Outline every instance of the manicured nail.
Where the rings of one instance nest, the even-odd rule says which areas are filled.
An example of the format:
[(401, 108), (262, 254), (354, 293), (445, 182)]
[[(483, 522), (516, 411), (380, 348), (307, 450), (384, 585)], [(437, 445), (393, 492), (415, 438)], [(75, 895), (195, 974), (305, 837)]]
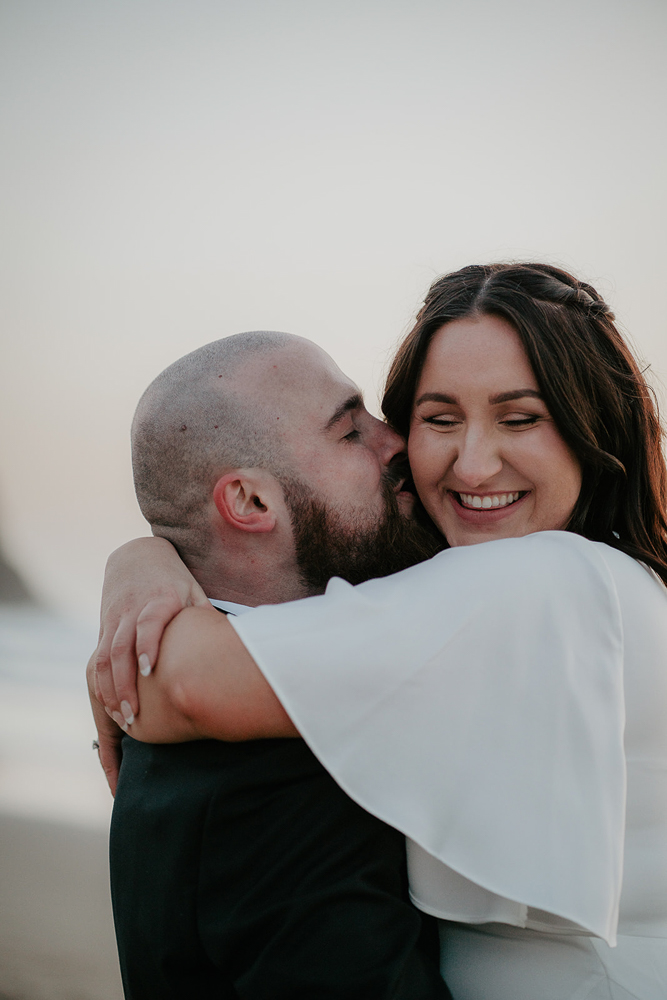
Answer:
[(112, 718), (117, 725), (126, 732), (128, 731), (128, 727), (126, 722), (122, 715), (118, 712), (114, 712), (110, 714)]
[(121, 711), (124, 719), (127, 725), (131, 725), (134, 721), (134, 715), (131, 708), (130, 704), (126, 701), (122, 701), (120, 704)]
[(138, 657), (139, 669), (142, 676), (148, 676), (151, 672), (152, 668), (148, 654), (143, 653)]

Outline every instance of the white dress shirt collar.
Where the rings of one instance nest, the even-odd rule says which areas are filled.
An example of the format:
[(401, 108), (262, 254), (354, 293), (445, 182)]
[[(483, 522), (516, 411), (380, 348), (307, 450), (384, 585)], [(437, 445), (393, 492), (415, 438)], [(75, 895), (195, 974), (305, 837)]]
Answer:
[(232, 602), (213, 599), (209, 599), (211, 604), (217, 608), (232, 616), (240, 616), (254, 609), (248, 606)]

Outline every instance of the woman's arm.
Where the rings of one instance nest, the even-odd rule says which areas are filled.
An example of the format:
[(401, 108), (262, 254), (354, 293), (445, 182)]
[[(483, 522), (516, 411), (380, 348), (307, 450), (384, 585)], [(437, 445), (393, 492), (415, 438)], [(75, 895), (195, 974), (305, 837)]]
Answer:
[(108, 715), (96, 692), (95, 681), (94, 656), (90, 658), (87, 668), (87, 681), (92, 711), (97, 731), (97, 749), (100, 762), (103, 769), (112, 794), (115, 796), (122, 754), (121, 750), (122, 730)]
[(169, 743), (206, 738), (234, 741), (299, 735), (275, 694), (226, 617), (209, 606), (205, 608), (187, 608), (179, 613), (165, 630), (156, 667), (150, 675), (137, 678), (141, 713), (127, 729), (132, 737), (144, 742)]
[(141, 670), (149, 671), (156, 661), (161, 638), (166, 625), (184, 608), (191, 606), (210, 607), (204, 592), (182, 562), (173, 546), (164, 539), (150, 537), (130, 541), (111, 554), (107, 563), (102, 598), (100, 637), (97, 649), (93, 655), (94, 685), (98, 698), (110, 711), (131, 719), (138, 711), (136, 683), (138, 662)]

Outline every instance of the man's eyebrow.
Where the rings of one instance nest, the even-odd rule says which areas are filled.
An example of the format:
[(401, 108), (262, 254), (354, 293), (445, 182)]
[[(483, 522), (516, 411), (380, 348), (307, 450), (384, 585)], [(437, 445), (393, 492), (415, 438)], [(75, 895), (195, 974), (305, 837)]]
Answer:
[(327, 422), (325, 430), (329, 430), (333, 427), (349, 412), (363, 406), (363, 399), (360, 393), (358, 392), (351, 396), (338, 406), (331, 418)]
[[(489, 403), (494, 405), (527, 397), (533, 398), (542, 399), (542, 395), (539, 391), (531, 389), (518, 389), (495, 395), (489, 398)], [(457, 405), (459, 401), (457, 397), (442, 393), (432, 392), (422, 394), (415, 402), (415, 406), (425, 402), (436, 402), (453, 405)]]

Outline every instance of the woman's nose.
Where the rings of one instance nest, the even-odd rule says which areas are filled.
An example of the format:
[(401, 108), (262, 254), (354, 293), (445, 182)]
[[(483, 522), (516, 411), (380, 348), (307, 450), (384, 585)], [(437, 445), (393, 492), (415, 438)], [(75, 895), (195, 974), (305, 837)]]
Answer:
[(465, 485), (472, 489), (477, 488), (501, 471), (503, 464), (502, 458), (492, 440), (486, 435), (474, 435), (468, 434), (460, 444), (457, 456), (453, 466), (453, 470), (458, 479)]

